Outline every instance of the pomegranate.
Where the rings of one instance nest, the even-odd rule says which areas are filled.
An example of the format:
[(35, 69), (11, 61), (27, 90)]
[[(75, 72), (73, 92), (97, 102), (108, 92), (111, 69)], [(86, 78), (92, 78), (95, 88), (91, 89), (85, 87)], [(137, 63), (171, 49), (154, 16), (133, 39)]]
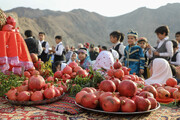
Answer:
[(174, 78), (170, 78), (166, 81), (166, 85), (173, 87), (176, 85), (177, 85), (177, 80)]
[(121, 107), (120, 101), (117, 97), (113, 96), (115, 97), (111, 96), (108, 96), (102, 100), (102, 102), (101, 106), (104, 111), (112, 112), (116, 112), (120, 110), (120, 105)]
[(136, 110), (136, 105), (134, 101), (130, 99), (127, 98), (121, 101), (121, 111), (124, 112), (135, 112)]
[(36, 54), (32, 53), (30, 55), (33, 63), (36, 63), (38, 60), (38, 58)]
[(24, 91), (17, 94), (17, 100), (20, 101), (29, 101), (30, 99), (30, 93), (28, 91)]
[(31, 101), (38, 101), (43, 100), (43, 95), (42, 91), (34, 91), (36, 92), (32, 93), (31, 97)]
[(65, 82), (69, 79), (71, 79), (71, 76), (69, 74), (65, 74), (62, 76), (63, 82)]
[(22, 84), (24, 85), (28, 85), (28, 80), (25, 80), (25, 82), (24, 80)]
[(120, 101), (127, 99), (127, 97), (123, 96), (121, 96), (119, 97)]
[(125, 76), (121, 79), (124, 80), (131, 80), (131, 77), (128, 75), (123, 75)]
[(47, 78), (48, 83), (49, 82), (54, 82), (54, 77), (50, 76)]
[(97, 99), (99, 99), (101, 94), (105, 92), (103, 91), (95, 91), (94, 94), (96, 95)]
[(83, 69), (79, 66), (76, 66), (73, 70), (75, 72), (79, 72), (77, 71), (81, 70)]
[(164, 89), (168, 91), (173, 87), (170, 86), (165, 86)]
[(137, 111), (146, 111), (150, 110), (151, 106), (151, 102), (147, 99), (142, 98), (144, 97), (137, 97), (135, 101), (137, 109)]
[(29, 89), (32, 90), (36, 89), (37, 90), (41, 90), (45, 85), (45, 81), (43, 77), (39, 75), (34, 75), (30, 77), (28, 85)]
[(120, 78), (124, 77), (124, 71), (121, 69), (117, 69), (115, 70), (114, 71), (114, 76), (117, 78), (122, 79)]
[(88, 72), (87, 74), (86, 70), (78, 70), (77, 73), (77, 75), (82, 76), (80, 77), (84, 77), (83, 78), (88, 76)]
[(132, 81), (128, 80), (125, 80), (121, 82), (118, 87), (118, 90), (121, 96), (132, 97), (135, 95), (136, 95), (137, 89), (137, 88), (136, 84)]
[(24, 74), (25, 77), (30, 78), (31, 76), (31, 74), (27, 71), (25, 71)]
[(63, 70), (63, 74), (67, 74), (71, 75), (72, 71), (72, 68), (71, 67), (67, 65)]
[(58, 84), (58, 86), (63, 88), (63, 92), (67, 92), (67, 87), (66, 83), (59, 81)]
[(143, 91), (147, 91), (153, 94), (154, 96), (154, 98), (156, 98), (158, 94), (156, 89), (154, 89), (156, 88), (150, 85), (147, 86), (146, 85), (143, 89)]
[(16, 90), (13, 86), (7, 93), (4, 94), (7, 95), (8, 99), (12, 100), (16, 100), (17, 98), (17, 94), (16, 96), (17, 90), (17, 88)]
[(76, 102), (76, 103), (81, 104), (81, 100), (84, 95), (88, 93), (85, 91), (81, 91), (77, 93), (75, 98)]
[(69, 62), (69, 66), (73, 69), (79, 65), (74, 61), (70, 63)]
[(154, 95), (150, 92), (146, 91), (142, 91), (139, 95), (140, 96), (145, 97), (143, 98), (153, 97), (154, 99)]
[(177, 100), (180, 100), (180, 88), (179, 86), (178, 90), (174, 91), (173, 94), (173, 98)]
[(168, 90), (171, 95), (171, 98), (173, 98), (173, 95), (174, 91), (178, 90), (178, 88), (172, 88)]
[(62, 96), (63, 92), (64, 92), (62, 87), (56, 87), (60, 92)]
[(93, 92), (94, 92), (98, 91), (93, 87), (90, 87), (91, 90), (92, 88)]
[(136, 81), (136, 76), (134, 75), (128, 75), (130, 76), (132, 81)]
[(75, 78), (76, 76), (76, 72), (74, 72), (71, 74), (71, 78)]
[(129, 75), (129, 71), (131, 71), (131, 69), (126, 67), (122, 67), (123, 72), (124, 70), (124, 75)]
[(119, 79), (116, 79), (112, 80), (116, 86), (116, 90), (118, 90), (118, 87), (121, 81)]
[(94, 93), (94, 90), (88, 87), (83, 88), (81, 91), (86, 91), (88, 93)]
[(54, 87), (55, 93), (55, 97), (61, 96), (61, 93), (57, 87)]
[(157, 90), (158, 87), (162, 87), (163, 86), (159, 83), (155, 83), (150, 85), (154, 86)]
[(155, 109), (157, 106), (157, 102), (155, 98), (149, 97), (150, 98), (146, 98), (151, 102), (151, 108), (149, 109)]
[(163, 89), (159, 89), (161, 90), (158, 90), (158, 97), (162, 99), (170, 98), (171, 95), (170, 94), (167, 90)]
[(45, 98), (50, 99), (55, 97), (56, 93), (53, 87), (49, 86), (47, 86), (49, 87), (44, 90), (44, 94)]
[(137, 88), (137, 92), (136, 95), (139, 95), (142, 91), (142, 89), (141, 88)]
[(92, 108), (93, 109), (94, 107), (95, 109), (98, 104), (98, 100), (95, 94), (91, 93), (86, 93), (88, 94), (83, 95), (81, 99), (81, 105), (88, 108)]
[(17, 89), (18, 92), (27, 91), (28, 91), (28, 85), (22, 84), (24, 85), (19, 86)]
[(32, 77), (34, 75), (40, 75), (39, 71), (35, 70), (34, 69), (31, 73)]
[(114, 69), (112, 67), (111, 65), (111, 67), (107, 72), (108, 76), (113, 77), (114, 75)]
[(102, 103), (103, 99), (107, 97), (108, 96), (112, 96), (113, 95), (112, 92), (103, 92), (99, 97), (100, 106), (102, 106)]
[(105, 92), (115, 92), (116, 88), (116, 86), (113, 81), (109, 80), (105, 80), (101, 82), (99, 88), (99, 89), (104, 91)]
[(43, 63), (43, 60), (42, 62), (40, 58), (36, 63), (34, 63), (35, 68), (38, 70), (40, 70)]
[(115, 63), (113, 65), (114, 69), (120, 69), (122, 66), (121, 62), (117, 59)]
[(61, 78), (63, 74), (61, 71), (56, 71), (54, 74), (54, 78)]

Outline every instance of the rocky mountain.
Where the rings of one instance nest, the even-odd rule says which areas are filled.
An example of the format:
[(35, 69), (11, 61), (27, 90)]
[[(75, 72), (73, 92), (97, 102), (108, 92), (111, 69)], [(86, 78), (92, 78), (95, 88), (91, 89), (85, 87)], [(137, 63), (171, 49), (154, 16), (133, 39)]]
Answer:
[[(154, 32), (157, 27), (163, 25), (168, 25), (170, 29), (170, 39), (174, 39), (175, 32), (180, 31), (179, 24), (180, 26), (180, 3), (176, 3), (172, 4), (168, 4), (165, 6), (160, 7), (156, 9), (151, 9), (143, 7), (129, 13), (120, 16), (114, 17), (106, 17), (93, 12), (89, 12), (85, 10), (81, 9), (71, 10), (73, 11), (67, 12), (56, 11), (48, 10), (43, 10), (27, 8), (21, 7), (6, 11), (5, 12), (9, 13), (15, 16), (17, 22), (17, 26), (20, 26), (20, 31), (23, 36), (24, 30), (31, 29), (37, 39), (38, 32), (43, 31), (46, 33), (46, 40), (50, 42), (51, 45), (55, 45), (54, 37), (57, 35), (62, 35), (65, 44), (74, 45), (76, 46), (78, 43), (82, 43), (86, 42), (103, 45), (110, 46), (112, 45), (109, 40), (109, 33), (115, 30), (118, 30), (126, 34), (129, 29), (133, 29), (139, 33), (139, 37), (143, 36), (148, 38), (149, 42), (153, 45), (155, 45), (157, 40), (156, 35)], [(127, 38), (125, 37), (124, 43), (127, 44)]]

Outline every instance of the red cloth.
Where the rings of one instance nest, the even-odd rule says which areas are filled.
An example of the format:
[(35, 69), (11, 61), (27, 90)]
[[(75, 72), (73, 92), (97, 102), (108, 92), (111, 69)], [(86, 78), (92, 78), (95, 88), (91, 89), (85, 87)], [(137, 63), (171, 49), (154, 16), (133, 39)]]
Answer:
[(20, 34), (21, 33), (16, 32), (0, 31), (0, 64), (0, 68), (3, 72), (9, 69), (11, 71), (15, 68), (24, 66), (26, 70), (30, 68), (34, 67), (32, 61), (26, 44), (24, 40)]

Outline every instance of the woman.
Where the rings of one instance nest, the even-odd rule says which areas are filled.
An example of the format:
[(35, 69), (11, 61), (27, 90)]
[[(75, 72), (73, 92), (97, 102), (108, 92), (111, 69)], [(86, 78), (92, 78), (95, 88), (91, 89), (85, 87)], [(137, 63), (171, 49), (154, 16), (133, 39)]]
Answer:
[(84, 69), (89, 69), (89, 66), (93, 65), (91, 63), (91, 62), (88, 50), (86, 49), (88, 48), (80, 48), (78, 51), (78, 57), (80, 61), (80, 66)]
[(151, 65), (150, 72), (151, 77), (149, 79), (145, 80), (145, 83), (148, 85), (155, 83), (165, 84), (167, 79), (170, 78), (172, 78), (173, 77), (172, 72), (172, 71), (169, 64), (165, 59), (161, 58), (157, 58), (153, 60), (153, 64)]

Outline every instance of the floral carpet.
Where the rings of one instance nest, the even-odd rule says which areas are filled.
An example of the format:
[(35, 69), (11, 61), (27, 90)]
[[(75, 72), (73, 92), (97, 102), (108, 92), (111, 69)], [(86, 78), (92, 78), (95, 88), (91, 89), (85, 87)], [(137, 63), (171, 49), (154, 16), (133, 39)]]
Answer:
[(121, 119), (125, 120), (134, 119), (157, 120), (180, 120), (180, 108), (176, 107), (171, 107), (161, 106), (161, 108), (153, 112), (144, 114), (134, 115), (112, 115), (108, 114), (98, 113), (87, 111), (84, 110), (83, 113), (80, 113), (75, 115), (56, 112), (49, 111), (40, 109), (33, 107), (15, 106), (13, 106), (7, 102), (4, 98), (1, 97), (0, 100), (0, 120), (42, 120), (84, 120), (114, 120)]

